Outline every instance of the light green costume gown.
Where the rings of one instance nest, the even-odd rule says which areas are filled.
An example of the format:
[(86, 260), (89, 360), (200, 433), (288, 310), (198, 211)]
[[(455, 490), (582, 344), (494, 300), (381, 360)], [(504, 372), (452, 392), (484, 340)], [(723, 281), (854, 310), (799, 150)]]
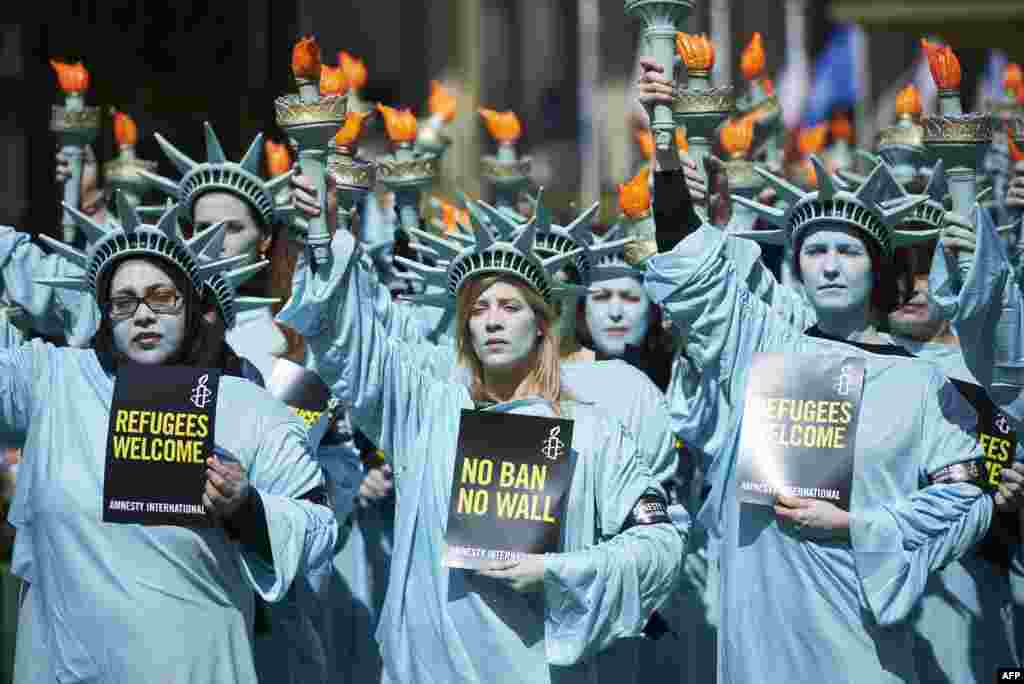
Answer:
[[(306, 336), (319, 373), (350, 406), (355, 424), (375, 426), (371, 434), (394, 465), (397, 499), (395, 537), (389, 589), (377, 634), (388, 680), (396, 682), (596, 682), (593, 656), (619, 638), (638, 636), (652, 612), (665, 600), (677, 579), (683, 555), (684, 530), (667, 523), (637, 526), (620, 533), (634, 502), (646, 489), (659, 486), (622, 425), (591, 404), (565, 401), (561, 413), (575, 421), (572, 446), (577, 459), (563, 526), (562, 552), (546, 556), (543, 595), (522, 595), (473, 573), (445, 568), (441, 562), (461, 409), (474, 406), (462, 382), (438, 380), (406, 345), (387, 336), (372, 310), (372, 293), (364, 290), (354, 272), (351, 246), (338, 244), (352, 237), (337, 233), (332, 244), (335, 261), (326, 281), (317, 283), (309, 274), (297, 277), (292, 297), (280, 317)], [(489, 410), (552, 416), (552, 407), (540, 399), (505, 403)]]

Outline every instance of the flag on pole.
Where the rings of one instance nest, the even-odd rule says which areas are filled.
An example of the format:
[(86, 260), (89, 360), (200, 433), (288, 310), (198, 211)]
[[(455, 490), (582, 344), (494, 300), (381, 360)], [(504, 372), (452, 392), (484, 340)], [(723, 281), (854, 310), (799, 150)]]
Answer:
[(864, 49), (865, 44), (861, 29), (853, 24), (845, 24), (838, 27), (830, 37), (824, 50), (815, 62), (813, 84), (802, 119), (802, 127), (812, 127), (828, 120), (833, 110), (837, 108), (853, 109), (865, 91), (863, 76), (858, 67), (862, 62), (859, 52)]

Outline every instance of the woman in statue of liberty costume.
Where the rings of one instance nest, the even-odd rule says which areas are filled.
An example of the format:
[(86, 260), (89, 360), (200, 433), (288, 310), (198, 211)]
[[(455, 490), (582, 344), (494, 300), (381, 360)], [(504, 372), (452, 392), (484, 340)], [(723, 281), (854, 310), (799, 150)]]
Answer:
[[(251, 263), (273, 254), (268, 279), (254, 284), (250, 280), (230, 311), (220, 306), (221, 317), (235, 320), (227, 332), (227, 343), (258, 369), (264, 381), (270, 381), (276, 361), (285, 357), (301, 364), (307, 360), (302, 336), (274, 322), (273, 306), (281, 301), (265, 295), (288, 291), (293, 264), (289, 262), (287, 234), (294, 216), (290, 206), (280, 203), (280, 191), (287, 188), (291, 173), (281, 174), (266, 182), (260, 176), (264, 137), (258, 134), (239, 163), (228, 161), (210, 124), (205, 124), (206, 161), (195, 162), (160, 135), (154, 134), (164, 153), (183, 175), (176, 181), (153, 174), (144, 174), (157, 188), (181, 202), (183, 220), (200, 234), (215, 224), (226, 223), (226, 234), (221, 256)], [(269, 633), (259, 633), (256, 643), (257, 674), (260, 682), (327, 682), (331, 675), (332, 633), (335, 629), (329, 607), (348, 600), (331, 566), (325, 566), (297, 581), (286, 599), (268, 607)], [(333, 506), (340, 525), (346, 525), (359, 482), (358, 460), (351, 446), (333, 429), (315, 452), (327, 480)], [(219, 305), (218, 287), (211, 287)]]
[[(388, 682), (546, 682), (596, 680), (595, 654), (620, 638), (640, 635), (651, 614), (671, 591), (681, 564), (684, 534), (664, 515), (639, 525), (630, 511), (646, 496), (664, 505), (664, 496), (625, 430), (592, 405), (570, 398), (560, 379), (550, 271), (570, 259), (563, 255), (542, 262), (532, 254), (533, 225), (527, 225), (509, 240), (477, 225), (475, 243), (458, 253), (447, 265), (445, 295), (457, 299), (456, 336), (460, 358), (472, 369), (468, 385), (425, 372), (416, 352), (384, 333), (356, 268), (351, 235), (335, 233), (332, 268), (298, 274), (292, 298), (280, 315), (305, 335), (319, 371), (351, 406), (356, 423), (371, 426), (394, 470), (398, 506), (389, 590), (377, 634)], [(479, 572), (448, 569), (441, 564), (460, 410), (480, 405), (491, 411), (571, 418), (574, 422), (572, 449), (578, 453), (559, 552), (494, 566)]]
[[(882, 206), (883, 190), (893, 182), (881, 165), (857, 194), (838, 191), (823, 173), (820, 191), (806, 195), (778, 178), (773, 182), (792, 204), (787, 212), (762, 207), (764, 215), (793, 239), (797, 268), (819, 324), (805, 335), (754, 295), (729, 253), (723, 233), (709, 226), (676, 228), (683, 240), (646, 261), (648, 291), (689, 334), (687, 348), (703, 371), (718, 377), (733, 424), (732, 443), (718, 454), (712, 468), (714, 505), (706, 505), (700, 515), (722, 533), (719, 653), (719, 681), (816, 681), (824, 671), (842, 681), (917, 681), (908, 618), (923, 593), (929, 573), (970, 549), (987, 531), (993, 508), (1016, 505), (1019, 474), (1004, 470), (1004, 487), (994, 500), (969, 483), (947, 481), (946, 466), (979, 456), (977, 440), (971, 435), (977, 416), (931, 363), (885, 355), (890, 344), (871, 324), (872, 299), (879, 305), (894, 294), (889, 265), (893, 247), (914, 237), (892, 227), (924, 200), (907, 198)], [(821, 501), (779, 497), (773, 509), (739, 504), (735, 476), (747, 367), (754, 351), (857, 355), (865, 358), (866, 370), (849, 513)], [(678, 167), (675, 155), (664, 155), (659, 164)]]
[[(177, 181), (147, 173), (154, 186), (180, 201), (180, 215), (198, 237), (217, 224), (223, 235), (218, 252), (201, 254), (201, 259), (230, 258), (239, 267), (229, 282), (215, 273), (204, 283), (206, 300), (215, 315), (208, 316), (210, 323), (225, 332), (224, 352), (230, 361), (230, 371), (261, 386), (270, 378), (276, 357), (296, 349), (304, 357), (299, 335), (286, 336), (273, 320), (272, 306), (281, 300), (266, 297), (268, 283), (264, 280), (238, 294), (236, 287), (253, 282), (251, 278), (269, 264), (263, 258), (275, 244), (276, 272), (289, 265), (282, 263), (284, 237), (274, 237), (292, 217), (289, 207), (278, 202), (279, 191), (286, 186), (290, 173), (265, 182), (260, 176), (264, 137), (258, 134), (239, 163), (229, 162), (211, 126), (204, 124), (207, 161), (198, 164), (157, 134), (157, 139), (166, 155), (184, 175)], [(257, 671), (262, 681), (325, 681), (328, 675), (327, 651), (319, 634), (329, 629), (316, 619), (323, 599), (310, 594), (325, 591), (330, 578), (330, 566), (319, 566), (294, 585), (288, 596), (271, 607), (260, 605), (256, 615), (265, 618), (269, 612), (270, 634), (266, 633), (265, 619), (260, 620), (256, 653)], [(61, 254), (43, 255), (22, 233), (0, 231), (0, 273), (32, 316), (33, 324), (59, 329), (62, 323), (71, 342), (90, 338), (100, 315), (94, 301), (86, 294), (38, 285), (32, 279), (65, 277), (80, 274), (80, 269)], [(314, 454), (325, 473), (332, 502), (341, 524), (347, 519), (357, 481), (358, 463), (347, 448), (324, 443)]]
[[(15, 680), (20, 682), (87, 681), (133, 682), (162, 677), (188, 682), (250, 682), (255, 677), (251, 652), (252, 590), (270, 601), (280, 600), (297, 574), (328, 561), (337, 532), (333, 514), (323, 506), (299, 499), (323, 486), (302, 425), (279, 402), (226, 373), (220, 381), (215, 436), (219, 457), (209, 459), (204, 503), (218, 525), (206, 529), (102, 523), (100, 514), (110, 403), (118, 368), (122, 363), (216, 365), (223, 351), (216, 331), (203, 321), (203, 281), (214, 274), (232, 281), (237, 260), (214, 260), (200, 265), (199, 253), (219, 250), (220, 228), (186, 244), (177, 236), (174, 207), (154, 226), (141, 224), (132, 208), (122, 208), (120, 228), (102, 226), (70, 209), (92, 244), (87, 254), (52, 240), (51, 245), (79, 269), (78, 275), (44, 281), (47, 285), (84, 291), (97, 300), (103, 316), (91, 349), (58, 348), (38, 342), (0, 351), (4, 401), (0, 406), (0, 431), (8, 443), (24, 443), (19, 485), (9, 519), (30, 542), (17, 572), (29, 583), (20, 614)], [(244, 425), (232, 418), (238, 410), (253, 419)]]
[[(667, 403), (663, 393), (641, 372), (620, 361), (582, 361), (577, 343), (561, 344), (561, 368), (564, 382), (575, 397), (592, 402), (621, 421), (639, 442), (639, 448), (657, 481), (666, 482), (675, 475), (678, 457), (669, 424)], [(395, 302), (367, 254), (376, 248), (372, 244), (357, 252), (354, 240), (346, 238), (337, 242), (336, 249), (344, 249), (344, 259), (337, 259), (331, 268), (340, 269), (351, 259), (351, 268), (372, 302), (372, 311), (388, 338), (404, 344), (430, 374), (440, 380), (458, 379), (468, 382), (468, 373), (457, 358), (454, 339), (449, 335), (434, 338), (422, 324), (423, 317), (416, 312), (419, 307), (442, 307), (442, 323), (454, 319), (454, 300), (444, 294), (443, 268), (433, 269), (398, 257), (400, 263), (414, 273), (426, 273), (426, 294), (409, 298), (407, 305)], [(559, 275), (569, 270), (588, 283), (590, 269), (605, 255), (620, 249), (624, 241), (610, 241), (601, 245), (590, 244), (588, 226), (596, 208), (584, 212), (568, 226), (553, 225), (541, 193), (535, 203), (535, 234), (533, 253), (542, 259), (567, 254), (569, 268), (560, 268)], [(339, 558), (347, 561), (345, 575), (366, 583), (353, 585), (369, 598), (384, 598), (380, 580), (374, 573), (380, 565), (370, 563), (374, 555), (356, 556), (357, 552), (371, 553), (376, 549), (354, 533)], [(444, 265), (475, 240), (474, 234), (467, 230), (447, 239), (422, 231), (414, 231), (421, 248)], [(526, 225), (526, 218), (471, 201), (468, 205), (474, 224), (494, 227), (498, 234), (511, 237)], [(628, 660), (630, 677), (637, 676), (635, 654), (615, 649), (599, 655), (599, 666), (604, 677), (609, 666), (621, 669), (619, 661)], [(314, 190), (300, 177), (295, 178), (293, 190), (296, 203), (305, 214), (318, 211)], [(559, 334), (573, 335), (576, 291), (570, 291), (562, 301), (564, 307), (558, 322)], [(357, 606), (353, 624), (362, 625), (380, 609), (367, 603), (365, 616)], [(372, 504), (359, 514), (377, 521), (380, 507)], [(354, 424), (375, 440), (373, 426), (360, 425), (358, 416), (354, 415)], [(670, 628), (679, 631), (685, 627), (670, 621)], [(348, 668), (363, 671), (362, 663), (354, 663)], [(300, 268), (296, 279), (301, 281), (307, 271)], [(325, 340), (331, 341), (332, 329), (328, 326)], [(354, 642), (355, 653), (366, 652)], [(316, 315), (329, 316), (329, 310), (321, 310)], [(310, 314), (313, 303), (307, 303), (306, 314)], [(371, 526), (369, 532), (380, 531), (380, 526)]]
[[(961, 559), (950, 564), (930, 577), (926, 593), (913, 615), (914, 630), (921, 637), (915, 640), (918, 673), (923, 681), (977, 682), (986, 680), (998, 665), (1017, 662), (1012, 614), (1011, 583), (1020, 582), (1010, 562), (1019, 544), (1019, 522), (1016, 512), (997, 515), (989, 537)], [(922, 238), (931, 238), (917, 246), (900, 250), (905, 271), (897, 274), (900, 288), (900, 305), (889, 313), (886, 321), (894, 347), (891, 354), (917, 357), (933, 362), (969, 400), (986, 401), (978, 381), (967, 369), (961, 344), (936, 302), (929, 299), (929, 274), (946, 273), (946, 256), (941, 249), (933, 255), (935, 239), (942, 231), (944, 248), (954, 259), (959, 251), (974, 253), (975, 231), (988, 248), (999, 241), (986, 211), (976, 212), (974, 231), (961, 217), (946, 212), (943, 203), (947, 188), (942, 162), (933, 169), (925, 191), (926, 201), (900, 224), (900, 228), (919, 232)], [(787, 294), (769, 278), (773, 291), (766, 289), (763, 296), (785, 320), (814, 321), (816, 313), (797, 292)], [(980, 410), (986, 414), (996, 411), (990, 399)], [(1000, 435), (985, 435), (986, 444)], [(789, 307), (804, 309), (803, 314), (795, 314)], [(759, 238), (759, 233), (748, 233), (747, 237)], [(1016, 460), (1022, 460), (1019, 445)]]

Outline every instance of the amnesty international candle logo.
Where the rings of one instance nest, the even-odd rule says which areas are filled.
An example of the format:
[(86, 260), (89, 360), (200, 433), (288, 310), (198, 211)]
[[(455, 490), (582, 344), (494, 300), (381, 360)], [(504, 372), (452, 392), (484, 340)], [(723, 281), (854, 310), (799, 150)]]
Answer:
[(555, 461), (562, 455), (564, 443), (558, 438), (561, 431), (561, 427), (557, 425), (550, 430), (549, 436), (542, 447), (542, 452), (545, 457), (550, 460)]
[(220, 371), (180, 366), (148, 366), (126, 363), (118, 367), (110, 413), (103, 496), (103, 521), (117, 523), (178, 525), (196, 527), (209, 525), (202, 499), (206, 478), (206, 459), (213, 452), (215, 413)]
[(209, 379), (209, 374), (205, 374), (199, 377), (197, 384), (190, 397), (193, 405), (201, 409), (205, 408), (209, 403), (213, 392), (206, 386)]
[(571, 450), (573, 423), (568, 420), (483, 411), (463, 410), (453, 473), (446, 538), (445, 566), (457, 568), (478, 568), (494, 560), (513, 560), (528, 555), (558, 551), (565, 506), (575, 467), (575, 453)]
[(739, 496), (741, 502), (772, 505), (778, 494), (828, 500), (848, 510), (854, 462), (855, 438), (864, 383), (865, 363), (863, 358), (825, 355), (802, 355), (775, 353), (759, 353), (754, 355), (746, 393), (738, 468)]

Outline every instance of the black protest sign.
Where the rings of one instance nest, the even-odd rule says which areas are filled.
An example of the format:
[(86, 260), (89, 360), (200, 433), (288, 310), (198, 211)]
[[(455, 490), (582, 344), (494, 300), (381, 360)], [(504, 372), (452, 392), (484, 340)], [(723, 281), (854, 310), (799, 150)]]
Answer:
[(1001, 481), (1002, 469), (1010, 467), (1015, 459), (1017, 444), (1017, 434), (1009, 418), (998, 409), (981, 386), (951, 378), (952, 383), (974, 408), (978, 415), (978, 436), (984, 457), (970, 469), (976, 484), (987, 491), (996, 491)]
[(305, 423), (311, 434), (323, 437), (312, 446), (326, 445), (340, 441), (333, 431), (318, 429), (321, 419), (327, 410), (331, 396), (329, 388), (316, 373), (286, 359), (278, 358), (275, 362), (269, 379), (266, 380), (266, 388), (273, 396), (289, 406)]
[(213, 453), (215, 417), (220, 376), (220, 370), (179, 366), (158, 366), (127, 363), (118, 366), (109, 421), (103, 500), (103, 520), (107, 522), (198, 527), (209, 525), (202, 499), (207, 477), (206, 459)]
[(571, 450), (573, 422), (569, 420), (482, 411), (463, 410), (453, 473), (446, 538), (445, 566), (459, 568), (479, 568), (492, 561), (516, 560), (528, 554), (542, 554), (558, 550), (565, 507), (575, 467), (575, 452)]
[(863, 358), (829, 355), (801, 355), (777, 353), (756, 353), (753, 359), (746, 392), (738, 469), (738, 494), (741, 502), (772, 505), (779, 494), (827, 500), (848, 511), (854, 463), (856, 433), (864, 381), (865, 363)]

